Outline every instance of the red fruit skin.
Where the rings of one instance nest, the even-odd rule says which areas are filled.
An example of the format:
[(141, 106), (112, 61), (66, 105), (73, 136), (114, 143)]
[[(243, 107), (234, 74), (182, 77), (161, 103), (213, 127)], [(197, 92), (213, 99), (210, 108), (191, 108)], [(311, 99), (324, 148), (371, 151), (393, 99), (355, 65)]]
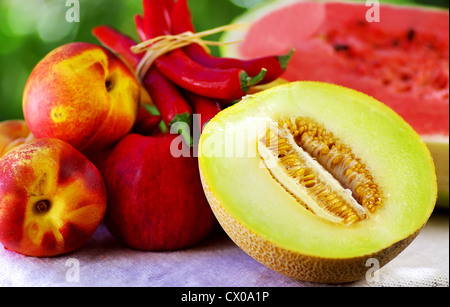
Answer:
[(134, 249), (148, 251), (160, 251), (177, 250), (187, 248), (198, 243), (212, 232), (217, 223), (204, 194), (200, 181), (197, 157), (186, 157), (174, 158), (170, 151), (171, 144), (178, 136), (171, 135), (149, 136), (144, 136), (136, 134), (129, 134), (104, 156), (99, 158), (104, 162), (98, 164), (104, 177), (108, 192), (108, 206), (104, 221), (109, 231), (117, 240)]
[[(107, 195), (105, 186), (100, 173), (94, 165), (83, 155), (70, 145), (58, 139), (46, 138), (32, 140), (14, 148), (0, 159), (0, 243), (4, 248), (27, 256), (40, 257), (52, 257), (72, 252), (83, 246), (93, 235), (103, 219), (107, 204)], [(39, 213), (36, 209), (36, 203), (46, 199), (50, 205), (50, 209), (46, 212)]]
[(116, 142), (130, 131), (135, 122), (138, 110), (140, 91), (140, 84), (128, 67), (117, 57), (109, 51), (102, 47), (94, 44), (81, 42), (76, 42), (63, 45), (53, 50), (37, 64), (28, 78), (23, 95), (23, 111), (25, 120), (30, 130), (36, 138), (55, 138), (65, 141), (80, 151), (85, 154), (106, 148)]

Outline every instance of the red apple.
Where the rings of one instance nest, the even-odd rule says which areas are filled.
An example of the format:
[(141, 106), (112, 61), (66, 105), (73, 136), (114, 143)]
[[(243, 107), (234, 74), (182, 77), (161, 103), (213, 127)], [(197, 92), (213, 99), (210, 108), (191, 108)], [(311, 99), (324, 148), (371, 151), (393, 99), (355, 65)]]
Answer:
[(25, 87), (23, 98), (23, 108), (25, 119), (30, 129), (36, 138), (48, 137), (62, 139), (84, 153), (100, 150), (114, 143), (127, 134), (134, 125), (138, 111), (141, 89), (140, 85), (134, 75), (120, 59), (103, 47), (88, 43), (77, 42), (67, 44), (57, 48), (49, 53), (43, 60), (38, 63), (30, 75)]
[(42, 257), (54, 256), (74, 251), (86, 243), (91, 237), (101, 222), (105, 212), (107, 198), (105, 186), (101, 175), (94, 165), (83, 155), (69, 144), (57, 139), (44, 138), (32, 140), (16, 147), (6, 154), (0, 161), (0, 242), (6, 249), (29, 256)]
[(156, 136), (144, 136), (136, 134), (129, 134), (124, 138), (109, 152), (96, 158), (101, 161), (100, 165), (108, 191), (108, 206), (104, 221), (108, 229), (118, 240), (135, 249), (150, 251), (176, 250), (189, 247), (199, 242), (209, 234), (216, 224), (216, 220), (212, 212), (202, 189), (196, 157), (184, 157), (176, 158), (172, 156), (170, 147), (173, 141), (181, 137), (167, 134)]
[(23, 120), (9, 120), (0, 122), (0, 158), (13, 148), (21, 144), (34, 138), (29, 129), (25, 121)]

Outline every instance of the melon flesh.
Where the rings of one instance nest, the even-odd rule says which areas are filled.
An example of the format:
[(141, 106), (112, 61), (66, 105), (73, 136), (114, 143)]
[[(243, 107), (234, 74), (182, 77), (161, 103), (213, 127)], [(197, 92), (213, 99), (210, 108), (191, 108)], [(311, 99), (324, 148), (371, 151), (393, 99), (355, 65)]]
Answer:
[(244, 40), (241, 44), (225, 46), (222, 50), (224, 55), (245, 58), (284, 53), (294, 47), (296, 51), (283, 77), (289, 81), (306, 80), (329, 82), (358, 90), (367, 94), (388, 105), (408, 122), (418, 132), (429, 147), (435, 160), (439, 179), (440, 203), (448, 204), (449, 116), (449, 11), (413, 7), (381, 5), (380, 22), (367, 23), (366, 14), (370, 8), (363, 3), (346, 3), (340, 2), (279, 0), (249, 13), (238, 19), (235, 23), (249, 23), (250, 27), (246, 33), (231, 32), (224, 37), (224, 41)]

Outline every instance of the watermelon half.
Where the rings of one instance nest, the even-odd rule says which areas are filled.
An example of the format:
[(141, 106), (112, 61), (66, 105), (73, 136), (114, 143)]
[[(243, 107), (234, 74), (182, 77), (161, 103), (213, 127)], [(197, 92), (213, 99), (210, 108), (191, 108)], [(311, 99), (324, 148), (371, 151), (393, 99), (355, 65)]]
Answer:
[(322, 81), (341, 85), (366, 93), (387, 104), (413, 126), (427, 144), (435, 160), (440, 195), (438, 203), (448, 207), (449, 183), (449, 14), (447, 10), (419, 7), (397, 6), (384, 4), (379, 7), (379, 22), (368, 22), (377, 17), (374, 12), (375, 7), (356, 2), (346, 2), (278, 0), (250, 11), (237, 19), (234, 23), (246, 23), (250, 26), (244, 32), (228, 32), (222, 38), (223, 42), (241, 40), (240, 44), (228, 45), (222, 48), (222, 55), (230, 57), (249, 58), (274, 54), (284, 54), (292, 48), (296, 51), (283, 78), (289, 81), (302, 80)]

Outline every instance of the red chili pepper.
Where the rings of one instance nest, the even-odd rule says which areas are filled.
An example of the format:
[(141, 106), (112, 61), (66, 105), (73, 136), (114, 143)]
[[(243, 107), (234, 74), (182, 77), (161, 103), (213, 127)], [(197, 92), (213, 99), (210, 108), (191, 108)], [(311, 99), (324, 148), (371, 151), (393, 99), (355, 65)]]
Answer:
[[(144, 86), (151, 96), (153, 102), (158, 109), (165, 122), (169, 127), (178, 122), (182, 122), (186, 123), (190, 126), (192, 123), (192, 118), (193, 110), (181, 94), (176, 86), (166, 78), (155, 68), (150, 68), (143, 82)], [(190, 131), (182, 131), (183, 136), (187, 136)], [(192, 144), (192, 140), (190, 137), (185, 140)]]
[(162, 35), (166, 35), (170, 34), (171, 24), (171, 13), (174, 2), (173, 0), (143, 0), (144, 29), (146, 34), (147, 39), (155, 38)]
[[(183, 121), (190, 125), (193, 111), (189, 104), (181, 94), (176, 86), (168, 80), (158, 71), (156, 67), (151, 67), (145, 77), (142, 81), (143, 85), (148, 92), (158, 110), (161, 114), (161, 116), (165, 123), (170, 126), (177, 121)], [(119, 55), (135, 70), (142, 56), (131, 51), (131, 47), (137, 45), (134, 40), (110, 27), (106, 26), (100, 26), (93, 29), (94, 36), (104, 45)]]
[[(205, 124), (215, 116), (222, 110), (221, 102), (217, 100), (202, 96), (196, 94), (188, 91), (182, 92), (192, 107), (194, 111), (194, 115), (201, 115), (200, 122), (196, 124), (200, 132)], [(135, 22), (138, 34), (142, 40), (147, 40), (146, 36), (143, 30), (144, 28), (144, 21), (142, 15), (135, 15)]]
[[(264, 77), (266, 73), (266, 69), (261, 69), (257, 74), (250, 77), (245, 70), (236, 68), (230, 69), (219, 69), (206, 67), (194, 61), (190, 58), (179, 48), (159, 57), (155, 61), (155, 65), (159, 70), (163, 74), (170, 80), (179, 86), (185, 89), (203, 96), (224, 100), (239, 99), (247, 93), (250, 87), (260, 82)], [(172, 0), (144, 0), (144, 26), (147, 38), (151, 38), (170, 34), (170, 28), (165, 16), (169, 16), (171, 4)]]
[(146, 40), (146, 36), (144, 26), (144, 21), (142, 15), (138, 14), (136, 14), (134, 19), (135, 23), (135, 27), (138, 35), (141, 41), (145, 41)]
[[(273, 81), (280, 77), (285, 71), (290, 60), (293, 54), (293, 49), (288, 54), (280, 56), (270, 56), (247, 60), (236, 59), (232, 58), (216, 57), (208, 53), (204, 48), (197, 44), (192, 44), (182, 49), (191, 59), (200, 64), (207, 67), (225, 69), (236, 68), (240, 68), (246, 71), (250, 75), (257, 75), (263, 67), (268, 70), (264, 78), (259, 84), (265, 84)], [(187, 0), (178, 0), (174, 5), (172, 13), (172, 33), (176, 35), (189, 31), (195, 34), (195, 28), (192, 22), (192, 16), (188, 6)]]
[[(135, 23), (137, 32), (141, 40), (143, 41), (147, 40), (147, 37), (144, 32), (144, 21), (142, 15), (137, 14), (136, 16), (135, 14)], [(222, 109), (229, 106), (234, 102), (238, 102), (240, 100), (238, 99), (234, 99), (228, 100), (230, 99), (220, 100), (212, 99), (213, 101), (217, 101), (219, 104), (219, 108)], [(208, 97), (201, 96), (193, 93), (192, 94), (197, 96), (200, 97), (204, 97), (206, 100)], [(189, 91), (185, 91), (186, 94)]]
[(133, 53), (130, 48), (137, 43), (131, 38), (108, 26), (98, 26), (93, 29), (92, 33), (102, 44), (120, 57), (121, 57), (124, 62), (131, 67), (131, 69), (135, 70), (144, 55)]
[[(189, 91), (185, 91), (185, 95), (187, 99), (190, 103), (194, 110), (194, 118), (199, 120), (196, 124), (199, 131), (203, 131), (203, 127), (222, 110), (220, 102), (214, 99), (198, 95)], [(195, 115), (200, 115), (200, 118), (196, 118)]]
[(187, 56), (180, 56), (179, 52), (175, 51), (161, 57), (155, 61), (156, 66), (166, 77), (179, 86), (185, 89), (203, 96), (219, 99), (227, 100), (238, 99), (246, 95), (251, 86), (255, 85), (261, 81), (264, 77), (266, 70), (264, 69), (256, 76), (252, 78), (243, 70), (239, 69), (220, 70), (216, 69), (205, 69), (205, 67), (195, 62), (186, 60)]
[[(144, 87), (150, 92), (157, 93), (152, 96), (155, 105), (164, 104), (169, 107), (162, 109), (169, 113), (163, 116), (167, 118), (173, 118), (171, 122), (167, 123), (170, 125), (178, 121), (184, 122), (191, 125), (192, 121), (192, 109), (188, 108), (188, 104), (181, 95), (177, 87), (168, 80), (161, 74), (159, 72), (156, 74), (157, 69), (151, 67), (144, 80)], [(147, 33), (145, 31), (145, 22), (142, 16), (138, 14), (139, 15), (135, 15), (135, 23), (138, 35), (143, 42), (148, 39)], [(186, 110), (186, 113), (174, 114), (170, 114), (170, 106), (178, 110), (182, 110), (183, 106)], [(185, 131), (184, 136), (186, 140), (193, 144), (193, 139)], [(143, 3), (148, 5), (148, 1)], [(149, 9), (149, 8), (144, 5), (144, 8)]]

